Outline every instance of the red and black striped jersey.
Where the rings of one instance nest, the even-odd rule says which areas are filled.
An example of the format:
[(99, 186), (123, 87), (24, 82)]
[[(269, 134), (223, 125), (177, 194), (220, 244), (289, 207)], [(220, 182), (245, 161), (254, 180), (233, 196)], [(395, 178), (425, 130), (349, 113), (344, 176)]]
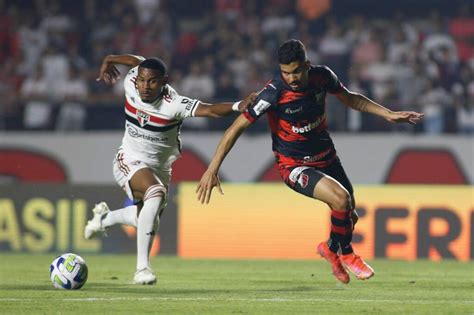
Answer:
[(337, 157), (334, 145), (327, 130), (327, 121), (325, 107), (326, 92), (334, 94), (341, 93), (343, 86), (333, 71), (326, 66), (317, 66), (310, 67), (308, 77), (308, 86), (303, 91), (293, 91), (279, 75), (267, 83), (259, 95), (254, 105), (249, 108), (243, 115), (252, 123), (266, 112), (272, 136), (272, 148), (280, 166), (306, 165), (320, 167), (328, 166)]

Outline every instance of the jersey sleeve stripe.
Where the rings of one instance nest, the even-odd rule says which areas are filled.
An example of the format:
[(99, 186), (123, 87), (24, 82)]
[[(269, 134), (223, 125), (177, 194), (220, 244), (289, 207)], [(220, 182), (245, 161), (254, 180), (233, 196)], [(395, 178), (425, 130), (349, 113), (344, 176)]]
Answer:
[(194, 117), (198, 106), (197, 105), (199, 102), (199, 100), (195, 100), (195, 101), (191, 110), (191, 117)]
[(249, 121), (252, 123), (256, 121), (258, 119), (252, 116), (251, 115), (251, 114), (247, 111), (243, 113), (244, 117)]

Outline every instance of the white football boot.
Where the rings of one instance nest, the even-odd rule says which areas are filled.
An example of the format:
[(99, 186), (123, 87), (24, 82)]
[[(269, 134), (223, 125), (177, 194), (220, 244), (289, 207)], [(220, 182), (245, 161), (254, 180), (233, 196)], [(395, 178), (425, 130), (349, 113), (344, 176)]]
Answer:
[(134, 284), (148, 285), (155, 284), (157, 280), (157, 279), (153, 272), (150, 268), (144, 268), (140, 270), (137, 270), (134, 276)]
[(84, 232), (84, 236), (86, 239), (90, 239), (93, 237), (105, 234), (106, 230), (102, 225), (102, 220), (106, 214), (110, 212), (109, 208), (105, 202), (100, 203), (95, 205), (92, 211), (93, 211), (94, 215), (92, 219), (88, 221), (85, 227)]

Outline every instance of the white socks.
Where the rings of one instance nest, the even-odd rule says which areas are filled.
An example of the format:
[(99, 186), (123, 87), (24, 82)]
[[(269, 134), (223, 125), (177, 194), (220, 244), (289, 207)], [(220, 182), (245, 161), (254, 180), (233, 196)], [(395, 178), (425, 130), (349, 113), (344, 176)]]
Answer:
[(116, 224), (123, 224), (132, 226), (137, 227), (137, 205), (132, 205), (127, 207), (111, 211), (110, 211), (102, 221), (102, 227), (107, 228)]
[(152, 243), (159, 226), (159, 212), (165, 191), (164, 187), (160, 185), (154, 185), (149, 187), (144, 196), (143, 201), (143, 206), (138, 217), (137, 230), (137, 270), (140, 270), (144, 268), (149, 268), (149, 254)]

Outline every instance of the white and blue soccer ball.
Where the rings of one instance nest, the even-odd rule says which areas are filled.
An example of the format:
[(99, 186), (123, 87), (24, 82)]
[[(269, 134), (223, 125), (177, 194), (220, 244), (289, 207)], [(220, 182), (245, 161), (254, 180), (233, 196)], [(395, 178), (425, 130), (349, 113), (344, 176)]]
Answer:
[(85, 261), (81, 256), (71, 253), (67, 253), (60, 256), (56, 257), (53, 261), (50, 266), (50, 278), (53, 284), (56, 288), (72, 290), (79, 289), (86, 283), (88, 275), (88, 268)]

